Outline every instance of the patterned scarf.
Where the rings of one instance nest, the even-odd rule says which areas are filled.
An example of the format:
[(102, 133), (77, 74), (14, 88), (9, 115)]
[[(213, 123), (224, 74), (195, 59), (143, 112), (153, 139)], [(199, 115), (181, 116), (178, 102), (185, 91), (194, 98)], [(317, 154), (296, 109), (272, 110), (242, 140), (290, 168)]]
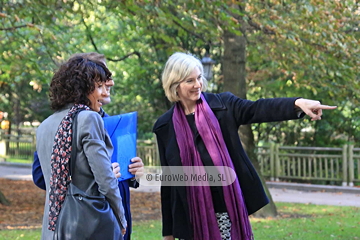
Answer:
[[(218, 227), (216, 216), (213, 204), (209, 199), (212, 199), (210, 186), (187, 186), (187, 196), (189, 204), (190, 220), (193, 227), (193, 234), (194, 240), (221, 240), (220, 231)], [(215, 166), (226, 166), (234, 169), (234, 167), (223, 138), (219, 123), (202, 94), (201, 99), (197, 102), (195, 114), (195, 123), (199, 133)], [(246, 208), (238, 179), (237, 177), (231, 185), (223, 186), (224, 198), (228, 214), (229, 214), (231, 223), (231, 239), (244, 240), (252, 240), (253, 236)], [(173, 120), (176, 137), (180, 152), (181, 161), (183, 166), (203, 166), (202, 160), (195, 146), (192, 132), (180, 103), (177, 103), (174, 110)]]
[(91, 110), (88, 106), (80, 104), (75, 104), (69, 111), (66, 116), (62, 120), (55, 136), (51, 158), (50, 162), (51, 164), (50, 189), (49, 192), (49, 222), (48, 229), (54, 231), (56, 226), (56, 222), (59, 214), (61, 210), (62, 204), (65, 199), (68, 186), (71, 181), (69, 174), (69, 162), (71, 154), (72, 147), (72, 128), (73, 120), (75, 116), (79, 111), (84, 110)]

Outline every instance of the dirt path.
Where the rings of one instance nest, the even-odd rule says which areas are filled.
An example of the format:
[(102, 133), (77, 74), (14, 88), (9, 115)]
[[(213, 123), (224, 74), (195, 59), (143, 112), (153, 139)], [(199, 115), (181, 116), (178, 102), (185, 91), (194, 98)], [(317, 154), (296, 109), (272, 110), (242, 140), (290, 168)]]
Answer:
[[(32, 181), (22, 180), (18, 180), (0, 179), (0, 190), (11, 203), (11, 205), (7, 206), (0, 204), (0, 229), (17, 229), (40, 228), (42, 220), (45, 195), (45, 192), (34, 185)], [(131, 191), (131, 205), (133, 221), (156, 219), (161, 219), (160, 200), (160, 196), (158, 192), (139, 192)]]

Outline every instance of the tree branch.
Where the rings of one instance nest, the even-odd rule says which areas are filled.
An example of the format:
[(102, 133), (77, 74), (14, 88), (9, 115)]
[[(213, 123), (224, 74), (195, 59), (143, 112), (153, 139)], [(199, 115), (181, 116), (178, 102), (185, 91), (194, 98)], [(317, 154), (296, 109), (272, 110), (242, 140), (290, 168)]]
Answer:
[[(186, 32), (189, 33), (199, 39), (201, 39), (205, 42), (206, 42), (206, 38), (205, 40), (202, 35), (197, 34), (194, 32), (186, 28), (175, 20), (176, 19), (172, 19), (172, 22), (177, 26), (182, 29)], [(174, 17), (175, 15), (177, 19), (180, 19), (178, 15), (178, 12), (172, 8), (168, 10), (174, 15)], [(210, 45), (211, 45), (211, 43), (207, 43)]]
[(81, 18), (83, 25), (84, 23), (85, 29), (86, 27), (86, 32), (88, 37), (96, 52), (100, 52), (99, 51), (92, 36), (89, 28), (85, 22), (83, 17)]
[(7, 28), (0, 28), (0, 31), (12, 31), (16, 29), (27, 27), (29, 26), (25, 24), (26, 25), (15, 26)]
[(268, 35), (274, 35), (276, 34), (275, 31), (269, 29), (265, 27), (265, 28), (260, 27), (260, 25), (252, 21), (252, 20), (249, 16), (249, 20), (247, 21), (250, 27), (251, 25), (252, 29), (258, 30), (263, 32), (264, 33)]
[(197, 34), (194, 32), (187, 29), (180, 24), (174, 20), (173, 19), (173, 23), (177, 26), (182, 29), (186, 32), (187, 32), (196, 37), (199, 39), (205, 40), (202, 36)]
[(45, 42), (43, 34), (40, 32), (41, 40), (41, 41), (45, 47), (45, 51), (46, 53), (54, 64), (56, 66), (58, 66), (58, 64), (53, 58), (49, 50), (46, 42)]
[[(91, 34), (91, 32), (89, 28), (85, 22), (83, 17), (82, 20), (81, 18), (82, 22), (84, 25), (85, 26), (87, 35), (96, 52), (100, 53), (99, 49), (98, 49), (96, 44)], [(134, 51), (118, 59), (115, 59), (107, 57), (105, 58), (109, 61), (116, 62), (122, 61), (126, 59), (132, 55), (137, 55), (139, 59), (141, 56), (141, 55), (138, 51)]]
[(122, 61), (126, 59), (132, 55), (137, 55), (139, 59), (140, 57), (141, 59), (141, 54), (137, 51), (133, 51), (135, 52), (132, 52), (118, 59), (115, 59), (106, 57), (106, 58), (108, 61), (117, 62)]

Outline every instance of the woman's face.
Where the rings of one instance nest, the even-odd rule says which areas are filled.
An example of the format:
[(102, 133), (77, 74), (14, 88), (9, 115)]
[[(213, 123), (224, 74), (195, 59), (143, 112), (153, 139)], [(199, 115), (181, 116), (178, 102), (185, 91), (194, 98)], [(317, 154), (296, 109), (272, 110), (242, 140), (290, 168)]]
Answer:
[(203, 83), (202, 78), (202, 74), (198, 67), (196, 67), (187, 78), (186, 78), (181, 82), (177, 88), (177, 93), (180, 100), (183, 104), (192, 104), (197, 101), (200, 97)]
[(111, 79), (108, 80), (104, 83), (105, 85), (106, 92), (101, 93), (103, 94), (102, 102), (104, 106), (105, 105), (111, 102), (111, 92), (110, 94), (111, 87), (115, 86), (114, 85), (114, 81)]
[(91, 103), (91, 106), (88, 106), (94, 111), (99, 112), (103, 104), (102, 102), (103, 102), (104, 95), (107, 95), (106, 86), (104, 82), (97, 82), (96, 84), (95, 82), (95, 87), (94, 91), (87, 96)]

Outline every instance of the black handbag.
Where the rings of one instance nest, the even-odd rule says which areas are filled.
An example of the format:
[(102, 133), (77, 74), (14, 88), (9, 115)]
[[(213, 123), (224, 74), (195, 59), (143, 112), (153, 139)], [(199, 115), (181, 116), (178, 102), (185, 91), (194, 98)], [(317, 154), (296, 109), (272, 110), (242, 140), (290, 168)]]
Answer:
[[(90, 196), (78, 188), (71, 182), (68, 187), (68, 190), (57, 221), (53, 239), (56, 240), (81, 240), (85, 239), (94, 240), (121, 240), (123, 239), (119, 222), (104, 195), (100, 194), (99, 196)], [(73, 121), (73, 131), (72, 148), (70, 166), (70, 176), (75, 168), (76, 152), (76, 136), (77, 126), (76, 125), (77, 113)]]

